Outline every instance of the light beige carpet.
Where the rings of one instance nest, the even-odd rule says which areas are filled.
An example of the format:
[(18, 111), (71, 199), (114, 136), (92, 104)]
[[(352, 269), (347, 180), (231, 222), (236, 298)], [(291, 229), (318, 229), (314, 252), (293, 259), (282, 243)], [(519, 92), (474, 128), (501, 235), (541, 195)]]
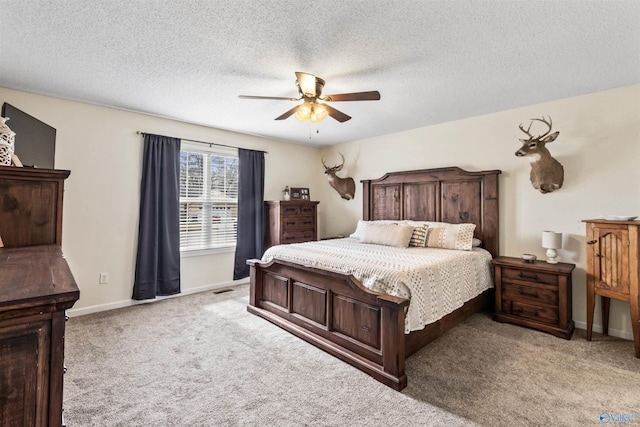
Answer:
[(249, 286), (241, 286), (228, 293), (205, 292), (127, 308), (69, 319), (66, 336), (65, 415), (68, 426), (438, 426), (549, 426), (603, 425), (599, 417), (629, 415), (630, 424), (640, 426), (640, 360), (633, 357), (632, 342), (596, 335), (594, 342), (585, 342), (583, 331), (577, 331), (571, 342), (521, 327), (493, 322), (487, 312), (477, 314), (406, 360), (409, 386), (399, 394), (369, 376), (246, 311)]

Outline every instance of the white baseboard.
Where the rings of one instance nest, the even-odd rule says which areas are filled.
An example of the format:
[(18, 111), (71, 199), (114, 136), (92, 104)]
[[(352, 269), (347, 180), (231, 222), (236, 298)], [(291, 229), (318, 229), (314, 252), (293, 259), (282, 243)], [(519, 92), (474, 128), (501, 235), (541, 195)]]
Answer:
[(169, 296), (160, 296), (153, 299), (139, 301), (137, 300), (125, 300), (112, 303), (74, 309), (73, 308), (68, 310), (68, 314), (75, 317), (93, 313), (101, 312), (121, 308), (137, 305), (151, 303), (170, 298), (174, 298), (191, 294), (220, 289), (242, 285), (249, 283), (249, 278), (207, 285), (201, 287), (183, 290), (181, 293)]
[[(621, 330), (613, 329), (609, 327), (608, 332), (608, 336), (614, 336), (620, 338), (629, 340), (633, 340), (633, 332), (626, 330)], [(583, 329), (587, 328), (586, 322), (579, 321), (575, 321), (576, 328)], [(603, 331), (602, 325), (598, 325), (594, 324), (593, 327), (593, 332), (602, 333)]]

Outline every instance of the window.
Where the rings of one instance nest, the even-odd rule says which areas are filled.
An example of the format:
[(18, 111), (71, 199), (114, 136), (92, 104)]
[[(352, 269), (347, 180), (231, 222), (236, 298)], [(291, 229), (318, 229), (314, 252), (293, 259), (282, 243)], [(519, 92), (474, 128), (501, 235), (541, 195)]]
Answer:
[(237, 150), (215, 147), (211, 148), (189, 144), (183, 141), (181, 146), (180, 163), (180, 251), (232, 248), (236, 246), (237, 228), (238, 161)]

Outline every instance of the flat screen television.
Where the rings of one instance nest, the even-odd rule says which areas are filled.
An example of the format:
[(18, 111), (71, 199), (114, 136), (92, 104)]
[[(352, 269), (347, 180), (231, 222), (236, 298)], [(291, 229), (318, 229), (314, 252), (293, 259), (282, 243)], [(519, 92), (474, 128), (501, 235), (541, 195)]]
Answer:
[(9, 119), (6, 123), (12, 131), (16, 133), (15, 138), (15, 153), (24, 166), (50, 169), (54, 169), (56, 129), (5, 102), (2, 107), (2, 117), (8, 117)]

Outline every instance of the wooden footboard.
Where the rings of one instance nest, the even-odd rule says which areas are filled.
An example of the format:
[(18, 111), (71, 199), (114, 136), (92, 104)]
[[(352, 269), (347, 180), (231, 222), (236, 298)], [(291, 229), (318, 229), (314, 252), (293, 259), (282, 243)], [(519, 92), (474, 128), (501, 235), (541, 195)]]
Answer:
[(371, 291), (358, 282), (353, 276), (299, 265), (280, 260), (262, 263), (258, 260), (249, 260), (251, 285), (248, 311), (264, 318), (312, 344), (371, 375), (379, 381), (397, 390), (403, 389), (407, 384), (405, 369), (405, 311), (409, 304), (409, 300)]

